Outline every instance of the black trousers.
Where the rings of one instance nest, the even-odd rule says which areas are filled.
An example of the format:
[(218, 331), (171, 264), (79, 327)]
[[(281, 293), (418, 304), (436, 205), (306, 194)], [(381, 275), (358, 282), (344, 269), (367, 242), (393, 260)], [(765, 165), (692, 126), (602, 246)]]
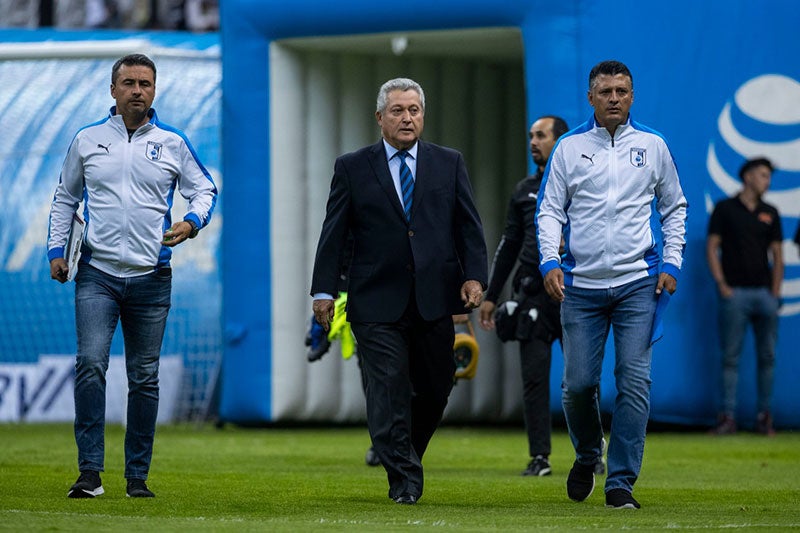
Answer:
[(523, 385), (523, 408), (524, 420), (528, 438), (529, 453), (532, 458), (540, 455), (549, 456), (551, 452), (551, 417), (549, 400), (550, 392), (551, 343), (536, 337), (529, 340), (520, 341), (520, 352), (521, 370)]
[(423, 472), (421, 460), (431, 438), (440, 422), (452, 388), (455, 365), (453, 354), (454, 329), (451, 315), (429, 322), (421, 318), (413, 301), (400, 320), (394, 323), (376, 323), (352, 322), (351, 327), (357, 341), (366, 384), (367, 421), (373, 447), (386, 471), (389, 484), (389, 497), (393, 499), (404, 494), (420, 497), (423, 491)]

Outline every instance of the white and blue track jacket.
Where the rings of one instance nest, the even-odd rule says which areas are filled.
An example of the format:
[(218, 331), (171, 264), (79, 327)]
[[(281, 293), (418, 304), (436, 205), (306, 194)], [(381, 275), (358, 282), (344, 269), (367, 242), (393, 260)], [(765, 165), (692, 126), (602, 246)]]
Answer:
[[(684, 246), (687, 205), (679, 180), (676, 166), (665, 139), (658, 133), (631, 120), (617, 128), (613, 139), (607, 129), (598, 125), (593, 116), (590, 120), (560, 138), (546, 167), (536, 215), (540, 255), (540, 270), (543, 275), (560, 266), (564, 271), (565, 285), (586, 288), (607, 288), (619, 286), (659, 272), (659, 268), (677, 278), (681, 267)], [(651, 225), (654, 203), (660, 217), (663, 245), (663, 266)], [(565, 254), (559, 257), (562, 230), (565, 241)]]
[(151, 109), (149, 122), (137, 129), (130, 139), (122, 118), (112, 106), (109, 116), (78, 131), (69, 148), (51, 206), (48, 237), (48, 261), (63, 256), (73, 216), (80, 202), (84, 201), (85, 236), (81, 259), (104, 272), (119, 277), (129, 277), (143, 275), (170, 264), (171, 248), (161, 244), (164, 232), (172, 226), (171, 209), (176, 186), (189, 203), (183, 220), (191, 220), (201, 229), (209, 223), (217, 198), (216, 186), (183, 132), (159, 122), (155, 110)]

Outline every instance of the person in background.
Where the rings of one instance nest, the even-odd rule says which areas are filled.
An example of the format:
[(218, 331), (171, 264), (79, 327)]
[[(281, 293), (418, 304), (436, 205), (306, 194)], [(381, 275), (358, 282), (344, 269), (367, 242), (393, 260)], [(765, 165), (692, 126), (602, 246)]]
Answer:
[(783, 234), (779, 213), (775, 207), (763, 201), (763, 197), (769, 188), (773, 169), (771, 162), (763, 157), (746, 161), (740, 169), (739, 174), (744, 188), (734, 196), (717, 202), (709, 221), (706, 248), (707, 261), (719, 293), (719, 333), (722, 356), (722, 390), (721, 407), (717, 424), (710, 432), (717, 435), (732, 434), (737, 431), (736, 414), (736, 400), (739, 360), (748, 323), (753, 327), (757, 359), (757, 405), (756, 432), (773, 436), (774, 430), (770, 406), (773, 387), (781, 289), (784, 272), (782, 249)]
[[(77, 348), (75, 371), (75, 435), (80, 475), (67, 494), (71, 498), (92, 498), (104, 493), (100, 475), (104, 468), (104, 439), (107, 372), (112, 338), (119, 322), (122, 326), (128, 384), (125, 460), (126, 495), (130, 497), (154, 497), (145, 482), (148, 477), (152, 455), (159, 396), (159, 357), (171, 300), (172, 271), (170, 265), (172, 248), (194, 237), (210, 222), (218, 193), (212, 179), (183, 133), (162, 123), (151, 106), (156, 93), (156, 66), (146, 55), (132, 54), (119, 59), (112, 67), (110, 92), (116, 103), (107, 117), (78, 131), (68, 150), (50, 211), (47, 247), (51, 278), (64, 284), (70, 274), (64, 251), (72, 221), (80, 202), (84, 202), (85, 233), (75, 285)], [(183, 219), (173, 223), (170, 210), (175, 189), (190, 203)]]
[(2, 17), (0, 17), (0, 28), (25, 28), (34, 29), (43, 25), (53, 26), (52, 15), (52, 4), (50, 7), (49, 20), (43, 21), (39, 2), (28, 0), (0, 0), (0, 13), (2, 13)]
[(218, 31), (220, 22), (219, 11), (219, 4), (218, 0), (185, 0), (185, 18), (187, 30), (194, 32), (201, 32)]
[(93, 29), (99, 29), (122, 28), (122, 14), (118, 2), (111, 0), (87, 0), (85, 4), (86, 12), (84, 24), (86, 28)]
[(348, 234), (353, 234), (353, 252), (349, 275), (347, 312), (366, 376), (367, 418), (372, 444), (387, 472), (390, 499), (399, 504), (415, 504), (423, 492), (422, 457), (443, 415), (453, 384), (455, 369), (453, 347), (455, 335), (452, 315), (479, 307), (488, 275), (486, 250), (481, 222), (475, 205), (463, 157), (457, 151), (420, 140), (424, 125), (425, 95), (419, 84), (405, 77), (386, 81), (379, 90), (375, 115), (383, 138), (377, 143), (337, 158), (316, 255), (311, 286), (312, 309), (318, 322), (327, 330), (334, 316), (334, 298)]
[[(627, 66), (617, 61), (604, 61), (594, 66), (589, 75), (588, 101), (595, 111), (588, 121), (562, 137), (553, 151), (540, 189), (537, 222), (540, 252), (540, 268), (548, 294), (561, 303), (562, 340), (565, 366), (562, 387), (562, 402), (576, 457), (567, 479), (567, 495), (574, 501), (585, 501), (595, 489), (595, 466), (602, 453), (604, 435), (599, 411), (598, 390), (606, 341), (611, 327), (614, 331), (616, 396), (608, 445), (605, 503), (609, 508), (640, 509), (640, 504), (631, 494), (641, 469), (650, 404), (651, 361), (657, 304), (663, 292), (674, 293), (683, 259), (687, 205), (672, 155), (663, 136), (631, 119), (630, 111), (634, 98), (632, 76)], [(658, 211), (664, 247), (661, 255), (651, 225), (654, 207)], [(564, 235), (564, 258), (559, 250)]]
[[(489, 284), (480, 311), (480, 326), (487, 331), (495, 329), (494, 316), (499, 295), (517, 261), (519, 265), (513, 277), (513, 300), (519, 304), (514, 313), (515, 337), (519, 342), (519, 348), (523, 389), (523, 410), (530, 460), (522, 476), (546, 476), (552, 473), (549, 457), (551, 450), (550, 375), (552, 343), (561, 338), (560, 307), (544, 290), (543, 280), (538, 268), (538, 246), (535, 222), (537, 198), (544, 170), (556, 141), (568, 130), (567, 123), (560, 117), (549, 115), (538, 118), (531, 126), (529, 132), (529, 148), (537, 169), (536, 174), (525, 178), (517, 184), (509, 202), (504, 231), (495, 253)], [(601, 459), (596, 466), (597, 473), (604, 473), (605, 465)]]

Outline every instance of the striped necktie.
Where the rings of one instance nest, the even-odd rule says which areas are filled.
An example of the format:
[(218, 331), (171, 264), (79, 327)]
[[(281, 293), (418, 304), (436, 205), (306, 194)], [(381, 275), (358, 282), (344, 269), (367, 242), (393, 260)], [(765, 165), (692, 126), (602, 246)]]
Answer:
[(409, 155), (407, 151), (403, 150), (396, 152), (396, 154), (400, 159), (400, 165), (399, 170), (401, 193), (404, 209), (405, 218), (410, 221), (410, 215), (413, 202), (414, 179), (410, 169), (404, 159)]

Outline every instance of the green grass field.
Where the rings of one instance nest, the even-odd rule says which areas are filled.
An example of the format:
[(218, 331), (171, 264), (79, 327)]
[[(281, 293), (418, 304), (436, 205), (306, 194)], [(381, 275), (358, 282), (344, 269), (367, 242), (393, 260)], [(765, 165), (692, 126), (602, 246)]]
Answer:
[(93, 500), (69, 500), (65, 494), (77, 476), (71, 424), (0, 425), (0, 529), (19, 531), (301, 531), (320, 530), (375, 531), (485, 531), (663, 529), (765, 531), (800, 529), (800, 433), (782, 432), (772, 439), (746, 433), (731, 437), (711, 437), (698, 433), (649, 433), (643, 469), (634, 494), (643, 506), (641, 510), (611, 510), (604, 507), (602, 476), (591, 498), (580, 504), (567, 499), (564, 483), (574, 455), (563, 429), (553, 435), (553, 475), (543, 478), (524, 478), (519, 475), (527, 461), (523, 429), (462, 428), (444, 427), (437, 432), (425, 457), (426, 483), (424, 496), (416, 506), (399, 506), (388, 499), (384, 470), (365, 466), (362, 459), (369, 442), (365, 428), (258, 429), (169, 426), (159, 427), (149, 485), (158, 497), (154, 499), (126, 499), (123, 472), (123, 428), (116, 426), (107, 427), (105, 494)]

